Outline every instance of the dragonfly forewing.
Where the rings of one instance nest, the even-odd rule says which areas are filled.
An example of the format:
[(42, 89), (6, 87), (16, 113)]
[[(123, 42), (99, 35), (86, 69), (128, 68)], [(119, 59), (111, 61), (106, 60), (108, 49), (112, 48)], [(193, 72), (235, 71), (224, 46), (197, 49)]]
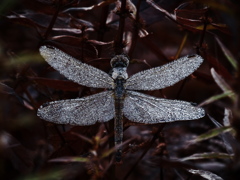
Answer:
[(125, 85), (126, 89), (133, 90), (155, 90), (164, 88), (173, 85), (191, 74), (200, 66), (203, 61), (202, 57), (198, 55), (192, 55), (190, 56), (186, 56), (165, 65), (140, 72), (135, 74), (128, 79)]
[(133, 91), (127, 91), (126, 96), (124, 101), (124, 105), (123, 112), (125, 116), (126, 117), (130, 120), (134, 122), (150, 124), (167, 122), (171, 122), (181, 120), (189, 120), (198, 119), (205, 116), (205, 112), (202, 108), (193, 106), (191, 103), (183, 101), (177, 100), (173, 100), (158, 98), (141, 93)]
[(67, 78), (81, 85), (88, 86), (86, 87), (103, 88), (112, 88), (114, 84), (113, 79), (106, 73), (98, 69), (84, 63), (83, 63), (67, 54), (58, 49), (54, 47), (51, 47), (44, 46), (40, 47), (40, 53), (43, 57), (52, 67), (58, 71)]
[(91, 125), (97, 122), (106, 122), (110, 120), (114, 117), (115, 111), (114, 106), (113, 91), (105, 91), (100, 93), (85, 97), (84, 98), (55, 101), (50, 102), (46, 105), (41, 106), (38, 110), (38, 116), (41, 118), (54, 123), (60, 124), (81, 125), (85, 126), (86, 125)]

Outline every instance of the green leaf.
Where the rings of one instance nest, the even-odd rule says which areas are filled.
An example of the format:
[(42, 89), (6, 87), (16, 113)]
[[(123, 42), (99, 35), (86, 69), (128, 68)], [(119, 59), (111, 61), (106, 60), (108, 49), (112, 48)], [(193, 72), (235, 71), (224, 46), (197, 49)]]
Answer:
[[(232, 141), (234, 141), (234, 139), (233, 134), (227, 133), (225, 133), (218, 136), (221, 137), (224, 143), (226, 149), (228, 153), (229, 154), (233, 154), (234, 152), (233, 147), (234, 149), (234, 145)], [(229, 114), (231, 114), (231, 110), (227, 110), (225, 107), (225, 110), (224, 115), (223, 122), (226, 121), (228, 122), (224, 123), (225, 128), (226, 126), (230, 126), (230, 121), (229, 119), (231, 115)], [(210, 120), (219, 128), (224, 126), (221, 124), (212, 117), (209, 115), (208, 115)]]
[(182, 40), (177, 52), (174, 58), (177, 59), (178, 59), (183, 50), (183, 48), (184, 48), (188, 38), (188, 33), (186, 32)]
[(20, 178), (17, 180), (56, 180), (63, 179), (63, 177), (67, 175), (67, 171), (65, 170), (53, 170), (45, 173), (41, 172), (42, 173), (32, 175), (25, 177)]
[(132, 138), (130, 139), (129, 139), (125, 141), (121, 144), (116, 145), (110, 149), (102, 153), (101, 158), (103, 158), (107, 157), (111, 154), (115, 152), (116, 150), (120, 148), (126, 144), (127, 144), (134, 139), (136, 138)]
[(101, 159), (104, 158), (108, 157), (108, 156), (116, 151), (116, 147), (114, 147), (106, 151), (104, 151), (101, 155)]
[(48, 161), (51, 162), (62, 162), (66, 163), (75, 162), (89, 162), (89, 158), (81, 157), (60, 157), (62, 158), (58, 158), (54, 159)]
[(87, 142), (91, 144), (94, 144), (93, 140), (89, 138), (78, 133), (72, 132), (70, 133), (78, 137)]
[(222, 133), (231, 132), (229, 131), (234, 131), (232, 127), (227, 126), (223, 126), (223, 127), (213, 129), (201, 135), (200, 135), (194, 139), (189, 141), (191, 142), (189, 143), (195, 143), (205, 140), (212, 138), (221, 134)]
[(23, 53), (21, 54), (17, 57), (13, 57), (11, 61), (9, 61), (4, 65), (8, 68), (9, 67), (15, 67), (20, 66), (26, 64), (32, 63), (35, 64), (44, 62), (42, 57), (38, 54), (40, 53)]
[(237, 61), (232, 54), (227, 48), (220, 40), (218, 37), (215, 37), (215, 39), (216, 39), (224, 54), (228, 60), (234, 68), (236, 71), (238, 67), (238, 65)]
[(221, 94), (216, 95), (209, 98), (200, 104), (199, 105), (199, 106), (203, 106), (211, 103), (218, 100), (224, 98), (229, 97), (233, 98), (231, 97), (235, 97), (235, 93), (231, 91), (227, 91)]
[[(212, 76), (214, 79), (214, 80), (218, 86), (222, 89), (223, 92), (227, 92), (229, 91), (233, 92), (233, 90), (220, 75), (216, 72), (214, 68), (211, 68), (211, 72)], [(234, 101), (236, 101), (237, 97), (236, 99), (236, 95), (234, 92), (234, 95), (233, 95), (228, 96)]]
[(213, 159), (217, 158), (222, 159), (229, 159), (233, 158), (233, 155), (231, 155), (224, 153), (219, 153), (212, 152), (208, 153), (197, 153), (187, 157), (179, 159), (182, 161), (194, 160), (203, 159)]
[(0, 4), (0, 13), (2, 14), (10, 9), (14, 8), (12, 7), (18, 2), (15, 0), (2, 0)]

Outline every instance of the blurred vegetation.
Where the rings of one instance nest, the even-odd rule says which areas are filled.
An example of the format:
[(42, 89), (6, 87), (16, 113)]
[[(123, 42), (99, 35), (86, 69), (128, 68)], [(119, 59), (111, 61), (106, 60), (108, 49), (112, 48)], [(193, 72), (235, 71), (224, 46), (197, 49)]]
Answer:
[[(39, 179), (49, 180), (62, 179), (66, 180), (81, 179), (182, 179), (191, 180), (206, 179), (214, 179), (235, 180), (240, 179), (240, 103), (239, 99), (240, 81), (239, 49), (240, 45), (239, 30), (240, 5), (238, 0), (215, 0), (211, 1), (201, 0), (190, 1), (172, 0), (165, 1), (155, 0), (108, 0), (104, 1), (96, 0), (3, 0), (0, 4), (1, 19), (0, 24), (0, 171), (0, 179), (34, 180)], [(184, 55), (197, 53), (204, 58), (204, 63), (194, 74), (171, 87), (156, 91), (145, 92), (154, 96), (172, 99), (179, 99), (197, 103), (203, 106), (207, 115), (199, 120), (150, 125), (137, 124), (124, 119), (124, 135), (123, 164), (115, 164), (111, 158), (114, 151), (109, 145), (113, 135), (113, 130), (110, 123), (98, 124), (92, 126), (74, 127), (67, 125), (57, 125), (39, 119), (36, 115), (37, 108), (44, 103), (54, 100), (67, 99), (81, 97), (96, 93), (97, 89), (83, 87), (68, 80), (50, 67), (39, 55), (38, 48), (46, 44), (54, 46), (90, 65), (109, 73), (110, 69), (109, 61), (114, 55), (124, 52), (132, 59), (127, 72), (131, 75), (142, 70), (162, 65)], [(127, 6), (121, 9), (121, 2)]]

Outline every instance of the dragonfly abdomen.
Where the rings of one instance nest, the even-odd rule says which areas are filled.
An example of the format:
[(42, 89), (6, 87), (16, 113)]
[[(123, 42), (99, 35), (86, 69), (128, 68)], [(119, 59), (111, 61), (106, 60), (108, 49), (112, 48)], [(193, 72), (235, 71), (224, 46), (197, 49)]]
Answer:
[[(115, 109), (114, 125), (115, 135), (115, 145), (119, 146), (120, 145), (122, 144), (123, 134), (123, 104), (125, 95), (125, 91), (124, 84), (125, 80), (120, 78), (116, 78), (118, 79), (115, 79), (115, 87), (114, 91)], [(121, 161), (122, 149), (121, 147), (118, 147), (116, 153), (115, 158), (117, 162), (119, 162)]]

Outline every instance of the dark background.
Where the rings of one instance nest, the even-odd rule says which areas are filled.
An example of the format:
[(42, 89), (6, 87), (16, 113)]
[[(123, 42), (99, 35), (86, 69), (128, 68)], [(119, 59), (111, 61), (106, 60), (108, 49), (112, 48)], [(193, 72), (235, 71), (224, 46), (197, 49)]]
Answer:
[[(127, 4), (126, 13), (122, 14), (111, 0), (97, 6), (100, 1), (90, 0), (54, 0), (1, 0), (0, 5), (0, 107), (0, 179), (118, 179), (200, 179), (204, 179), (199, 176), (190, 174), (186, 169), (198, 169), (212, 172), (226, 180), (239, 179), (239, 139), (240, 126), (238, 97), (239, 93), (239, 71), (228, 60), (227, 56), (232, 55), (232, 59), (239, 60), (239, 2), (230, 0), (196, 1), (169, 0), (155, 1), (158, 6), (166, 10), (165, 14), (156, 9), (149, 2), (134, 0), (132, 4)], [(124, 119), (125, 126), (124, 140), (132, 140), (124, 146), (123, 164), (115, 165), (111, 160), (109, 146), (112, 135), (111, 122), (103, 124), (99, 123), (93, 126), (77, 127), (66, 125), (58, 125), (39, 119), (35, 114), (40, 105), (53, 100), (68, 99), (87, 96), (103, 90), (84, 87), (69, 81), (49, 66), (39, 54), (38, 48), (44, 44), (52, 45), (81, 60), (108, 73), (110, 69), (109, 61), (123, 46), (131, 60), (128, 70), (129, 75), (147, 69), (165, 64), (184, 55), (198, 53), (204, 58), (204, 63), (195, 73), (184, 80), (170, 87), (158, 91), (144, 92), (153, 96), (190, 101), (198, 104), (209, 98), (222, 93), (221, 89), (214, 81), (209, 70), (213, 67), (220, 76), (225, 80), (235, 95), (232, 99), (227, 96), (203, 106), (207, 114), (204, 118), (197, 120), (151, 125), (136, 124)], [(234, 133), (227, 133), (198, 142), (188, 143), (194, 138), (215, 128), (221, 132), (225, 108), (231, 109), (233, 115), (229, 120)], [(181, 161), (180, 159), (198, 153), (203, 157), (205, 153), (214, 153), (215, 157), (211, 156), (195, 160)], [(119, 24), (125, 30), (124, 34), (118, 33), (119, 21), (119, 15), (126, 17), (125, 24)], [(76, 11), (69, 9), (75, 7), (86, 7)], [(176, 19), (168, 16), (175, 13)], [(85, 8), (93, 6), (91, 10)], [(140, 32), (145, 32), (139, 37)], [(224, 153), (224, 157), (219, 153)]]

